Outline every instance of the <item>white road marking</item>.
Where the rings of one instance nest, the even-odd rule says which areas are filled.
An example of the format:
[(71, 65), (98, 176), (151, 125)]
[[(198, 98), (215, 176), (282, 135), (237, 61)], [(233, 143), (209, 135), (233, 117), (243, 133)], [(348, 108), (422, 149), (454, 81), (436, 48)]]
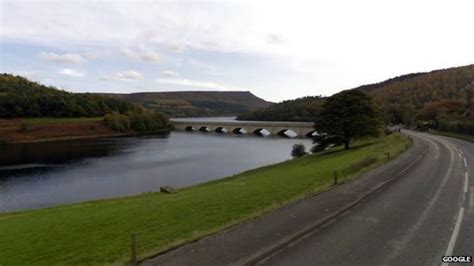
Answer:
[(474, 186), (471, 186), (470, 189), (470, 198), (469, 207), (471, 211), (474, 206)]
[[(452, 255), (452, 254), (457, 238), (458, 237), (461, 225), (464, 214), (464, 208), (461, 208), (458, 215), (454, 229), (447, 248), (445, 255), (448, 256)], [(440, 265), (449, 265), (449, 263), (443, 263)]]
[(468, 191), (468, 185), (469, 181), (468, 174), (469, 173), (465, 172), (465, 177), (464, 188), (464, 192), (467, 193)]
[(465, 157), (463, 157), (463, 161), (466, 168), (467, 166), (467, 162)]

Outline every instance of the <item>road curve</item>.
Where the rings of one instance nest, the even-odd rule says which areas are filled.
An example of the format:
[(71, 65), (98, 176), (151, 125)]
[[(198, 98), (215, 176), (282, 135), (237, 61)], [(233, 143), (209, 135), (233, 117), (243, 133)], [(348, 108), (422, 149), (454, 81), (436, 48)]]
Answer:
[(474, 144), (432, 135), (410, 132), (413, 137), (420, 139), (428, 145), (427, 153), (419, 163), (393, 184), (342, 215), (326, 226), (292, 243), (256, 263), (266, 265), (440, 265), (442, 256), (446, 254), (453, 255), (474, 255), (474, 199), (471, 194), (474, 190), (472, 174), (474, 162)]
[(442, 256), (448, 254), (474, 256), (474, 172), (474, 144), (459, 140), (427, 134), (406, 131), (414, 137), (414, 147), (397, 159), (346, 184), (316, 196), (291, 205), (254, 220), (218, 234), (181, 247), (143, 262), (144, 265), (251, 265), (255, 264), (272, 265), (440, 265)]

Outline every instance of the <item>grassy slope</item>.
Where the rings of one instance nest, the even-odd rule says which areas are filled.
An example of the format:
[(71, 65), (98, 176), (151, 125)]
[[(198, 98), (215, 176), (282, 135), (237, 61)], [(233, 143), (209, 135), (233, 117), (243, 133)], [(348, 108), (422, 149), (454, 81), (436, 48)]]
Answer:
[(57, 123), (72, 123), (89, 122), (93, 122), (102, 121), (104, 117), (71, 117), (60, 118), (56, 117), (41, 117), (39, 118), (23, 118), (24, 121), (29, 124), (34, 125), (52, 124)]
[[(333, 171), (346, 172), (348, 167), (368, 157), (378, 158), (369, 168), (382, 164), (385, 160), (384, 153), (388, 151), (395, 156), (403, 150), (408, 141), (396, 134), (381, 139), (360, 141), (354, 149), (347, 151), (337, 148), (320, 155), (313, 155), (245, 172), (235, 176), (184, 189), (175, 194), (150, 193), (132, 197), (98, 201), (39, 210), (0, 214), (0, 265), (45, 264), (73, 264), (122, 263), (128, 260), (130, 236), (133, 230), (137, 235), (139, 257), (143, 257), (220, 230), (236, 223), (256, 216), (289, 202), (329, 188), (333, 180)], [(346, 180), (367, 169), (356, 169), (341, 178)]]
[(471, 135), (463, 134), (448, 132), (436, 131), (432, 133), (435, 134), (449, 137), (456, 138), (472, 142), (474, 142), (474, 135)]

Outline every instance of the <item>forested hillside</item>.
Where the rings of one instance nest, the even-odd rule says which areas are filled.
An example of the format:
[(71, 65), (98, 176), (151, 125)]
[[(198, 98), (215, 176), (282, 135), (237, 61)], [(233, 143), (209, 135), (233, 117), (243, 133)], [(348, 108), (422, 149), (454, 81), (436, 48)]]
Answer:
[(108, 113), (113, 112), (124, 113), (136, 108), (134, 105), (118, 99), (97, 95), (72, 93), (59, 90), (53, 87), (48, 87), (19, 76), (15, 76), (10, 74), (0, 74), (0, 117), (39, 117), (43, 116), (56, 117), (89, 117), (102, 116)]
[(257, 109), (265, 108), (271, 104), (247, 91), (180, 91), (176, 92), (155, 92), (123, 94), (116, 94), (112, 93), (103, 95), (121, 99), (132, 103), (141, 105), (148, 109), (161, 112), (174, 117), (199, 116), (234, 115)]
[(376, 103), (380, 106), (386, 122), (401, 123), (408, 125), (434, 123), (433, 126), (452, 131), (460, 131), (466, 133), (470, 132), (474, 134), (474, 108), (473, 104), (474, 90), (474, 65), (466, 66), (434, 71), (427, 73), (420, 73), (403, 76), (380, 83), (363, 86), (357, 88), (368, 92), (373, 98)]
[[(427, 73), (417, 73), (400, 76), (378, 83), (366, 85), (355, 88), (367, 92), (380, 108), (382, 117), (386, 123), (402, 123), (408, 126), (417, 126), (421, 128), (431, 127), (443, 130), (470, 134), (474, 134), (474, 65), (432, 71)], [(245, 120), (276, 120), (299, 121), (314, 121), (322, 102), (325, 98), (313, 97), (307, 97), (275, 104), (266, 109), (242, 114), (237, 118)]]
[(252, 120), (275, 121), (312, 121), (316, 118), (320, 111), (323, 102), (323, 98), (316, 96), (309, 96), (293, 100), (289, 100), (274, 104), (271, 105), (267, 108), (253, 111), (242, 114), (237, 117), (238, 120)]

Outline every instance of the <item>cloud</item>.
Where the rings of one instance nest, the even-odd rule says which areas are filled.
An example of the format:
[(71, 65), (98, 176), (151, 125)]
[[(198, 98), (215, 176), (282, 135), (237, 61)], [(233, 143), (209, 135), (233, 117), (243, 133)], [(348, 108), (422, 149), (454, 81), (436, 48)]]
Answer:
[(65, 69), (60, 69), (58, 72), (61, 74), (74, 77), (84, 77), (85, 73), (78, 71), (74, 69), (64, 68)]
[(159, 78), (155, 80), (155, 82), (163, 84), (167, 84), (174, 85), (190, 87), (196, 87), (209, 89), (216, 90), (248, 90), (246, 89), (228, 85), (217, 82), (211, 81), (205, 81), (193, 80), (181, 78)]
[(169, 78), (175, 78), (179, 76), (179, 74), (177, 72), (169, 70), (165, 70), (160, 73), (162, 74), (160, 75), (165, 76)]
[(133, 70), (129, 70), (129, 71), (115, 73), (115, 74), (103, 76), (101, 79), (107, 81), (129, 80), (139, 80), (143, 78), (143, 75), (139, 72)]
[(284, 39), (279, 34), (275, 34), (271, 33), (266, 35), (266, 39), (267, 43), (272, 44), (280, 44), (284, 42)]
[[(16, 45), (14, 52), (6, 52), (0, 68), (16, 70), (27, 65), (18, 62), (38, 64), (31, 69), (42, 69), (42, 61), (29, 59), (31, 51), (54, 51), (61, 54), (44, 53), (43, 57), (63, 62), (69, 57), (61, 53), (80, 53), (79, 62), (87, 61), (87, 79), (99, 69), (105, 74), (138, 67), (126, 63), (147, 62), (159, 62), (164, 69), (174, 69), (210, 83), (200, 84), (210, 87), (227, 87), (211, 80), (219, 80), (224, 83), (237, 83), (254, 88), (259, 88), (255, 92), (274, 100), (314, 94), (329, 95), (341, 90), (407, 73), (474, 63), (474, 34), (467, 34), (474, 24), (474, 0), (445, 1), (431, 0), (385, 2), (372, 0), (348, 1), (300, 1), (296, 4), (288, 1), (203, 1), (93, 0), (71, 1), (7, 1), (0, 4), (4, 11), (0, 33), (1, 48)], [(111, 90), (125, 89), (129, 84), (99, 84)], [(144, 73), (157, 72), (155, 65), (147, 64), (138, 69)], [(178, 78), (164, 74), (158, 77), (180, 82)], [(124, 79), (116, 74), (104, 78), (111, 80)], [(202, 67), (189, 63), (195, 60), (210, 67)], [(111, 50), (111, 57), (96, 51)], [(77, 87), (85, 86), (83, 80), (77, 79)], [(431, 12), (424, 12), (429, 5)], [(403, 13), (403, 20), (398, 19)]]
[(46, 60), (54, 62), (64, 63), (73, 64), (81, 64), (86, 62), (86, 60), (79, 54), (71, 53), (59, 54), (51, 52), (41, 52), (39, 56), (43, 59)]
[(139, 50), (133, 50), (129, 48), (125, 48), (123, 49), (122, 50), (122, 55), (123, 55), (128, 58), (135, 60), (143, 61), (146, 62), (155, 63), (159, 62), (161, 58), (160, 58), (159, 54), (151, 50), (147, 50), (143, 49)]

